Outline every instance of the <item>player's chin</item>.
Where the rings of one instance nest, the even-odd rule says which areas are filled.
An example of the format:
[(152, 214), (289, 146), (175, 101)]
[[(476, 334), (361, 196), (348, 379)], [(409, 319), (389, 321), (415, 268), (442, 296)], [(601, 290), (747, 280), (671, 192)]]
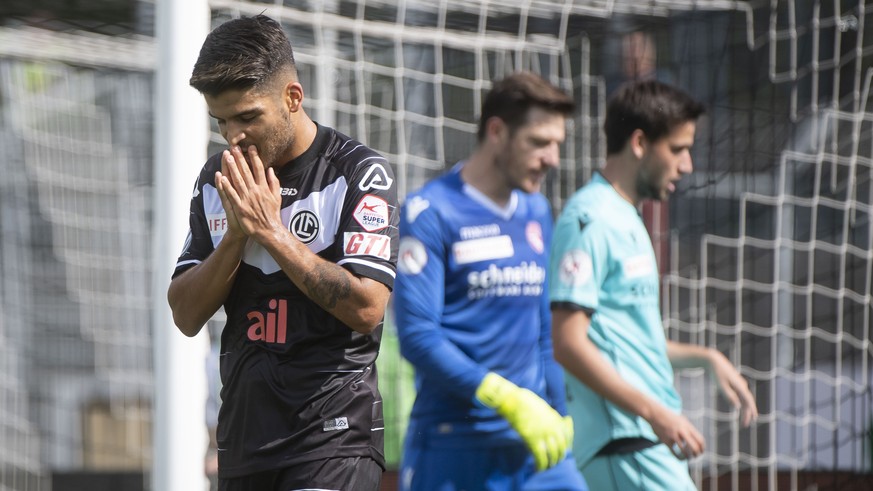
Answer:
[(656, 190), (654, 194), (657, 201), (667, 201), (670, 197), (675, 191), (675, 184), (672, 182), (668, 182), (667, 184)]
[(540, 192), (544, 179), (541, 177), (537, 178), (531, 178), (524, 181), (518, 188), (523, 191), (529, 194), (534, 193)]

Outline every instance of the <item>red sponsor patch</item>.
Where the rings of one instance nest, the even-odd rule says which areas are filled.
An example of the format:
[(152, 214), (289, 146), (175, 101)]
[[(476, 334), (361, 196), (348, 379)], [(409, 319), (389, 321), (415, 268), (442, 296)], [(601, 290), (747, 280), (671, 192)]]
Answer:
[(391, 238), (386, 235), (375, 234), (362, 232), (346, 232), (344, 235), (344, 252), (345, 256), (358, 256), (365, 255), (377, 257), (386, 260), (390, 260), (391, 246)]

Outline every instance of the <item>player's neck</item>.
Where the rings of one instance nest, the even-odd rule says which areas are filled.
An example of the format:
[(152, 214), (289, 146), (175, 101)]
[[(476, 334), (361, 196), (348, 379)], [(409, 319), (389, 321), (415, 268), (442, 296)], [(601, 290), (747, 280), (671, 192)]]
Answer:
[(301, 110), (301, 116), (295, 123), (296, 132), (293, 144), (287, 150), (283, 156), (282, 163), (287, 163), (303, 154), (313, 143), (317, 134), (317, 125), (307, 116)]
[(508, 203), (511, 197), (513, 189), (505, 183), (507, 182), (488, 158), (480, 152), (474, 152), (466, 161), (461, 170), (461, 178), (464, 182), (477, 190), (500, 207), (505, 207)]
[(636, 207), (640, 204), (640, 200), (636, 190), (636, 174), (634, 170), (636, 167), (629, 162), (623, 161), (621, 156), (612, 156), (607, 158), (606, 164), (600, 171), (603, 176), (612, 186), (621, 197)]

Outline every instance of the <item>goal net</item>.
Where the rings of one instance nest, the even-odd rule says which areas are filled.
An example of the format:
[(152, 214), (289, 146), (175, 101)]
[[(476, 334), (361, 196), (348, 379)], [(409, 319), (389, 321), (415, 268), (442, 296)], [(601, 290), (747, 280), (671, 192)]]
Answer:
[[(873, 107), (869, 103), (873, 49), (865, 1), (604, 0), (400, 1), (375, 0), (273, 1), (211, 0), (213, 26), (232, 17), (264, 13), (281, 21), (294, 46), (309, 113), (320, 123), (333, 126), (378, 150), (393, 163), (401, 197), (467, 155), (474, 145), (478, 109), (491, 81), (518, 69), (531, 69), (572, 92), (579, 107), (562, 150), (562, 165), (544, 189), (556, 209), (603, 164), (606, 149), (601, 133), (606, 98), (621, 81), (654, 76), (681, 86), (708, 105), (693, 151), (695, 168), (668, 203), (648, 205), (643, 210), (661, 264), (664, 324), (671, 339), (711, 346), (726, 354), (749, 381), (762, 415), (752, 428), (740, 428), (737, 415), (702, 371), (676, 373), (685, 411), (707, 439), (707, 453), (689, 464), (697, 485), (705, 490), (870, 489), (873, 352), (870, 345), (873, 185)], [(0, 26), (0, 138), (6, 151), (0, 208), (0, 490), (47, 491), (51, 473), (81, 469), (150, 469), (153, 374), (149, 311), (151, 199), (154, 53), (150, 41)], [(400, 359), (389, 321), (379, 363), (386, 415), (386, 453), (396, 467), (411, 398), (410, 368)], [(151, 25), (152, 10), (142, 7), (140, 23)], [(210, 151), (224, 144), (215, 130)]]
[[(562, 169), (546, 188), (556, 208), (598, 168), (606, 154), (601, 132), (606, 97), (621, 81), (637, 77), (656, 77), (682, 86), (708, 105), (708, 115), (701, 123), (694, 152), (696, 169), (669, 204), (647, 206), (645, 210), (663, 272), (663, 309), (669, 338), (716, 347), (738, 365), (757, 396), (761, 417), (751, 429), (741, 429), (737, 416), (701, 371), (677, 375), (687, 414), (704, 433), (710, 445), (704, 457), (690, 463), (694, 478), (705, 489), (798, 489), (809, 485), (842, 490), (870, 470), (869, 434), (871, 415), (869, 321), (871, 255), (870, 204), (871, 125), (867, 101), (872, 47), (864, 30), (868, 16), (863, 2), (578, 2), (532, 1), (473, 2), (448, 0), (440, 2), (256, 2), (212, 1), (214, 20), (263, 12), (280, 19), (292, 39), (314, 117), (371, 144), (394, 163), (402, 196), (472, 150), (478, 107), (490, 81), (517, 69), (533, 69), (572, 92), (580, 107), (563, 150)], [(398, 397), (388, 393), (385, 407)]]

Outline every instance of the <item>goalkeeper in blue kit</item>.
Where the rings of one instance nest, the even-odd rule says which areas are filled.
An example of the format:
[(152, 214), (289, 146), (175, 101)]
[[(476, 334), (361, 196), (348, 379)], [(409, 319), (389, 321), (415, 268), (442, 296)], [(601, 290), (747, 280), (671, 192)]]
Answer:
[(533, 73), (521, 71), (495, 83), (483, 102), (476, 149), (469, 157), (407, 197), (401, 212), (400, 239), (394, 306), (401, 351), (415, 368), (417, 393), (404, 446), (400, 475), (400, 490), (588, 490), (569, 453), (573, 425), (566, 413), (563, 374), (553, 357), (550, 314), (546, 286), (552, 215), (548, 201), (538, 192), (545, 175), (559, 164), (559, 147), (565, 138), (566, 119), (575, 107), (568, 95)]

